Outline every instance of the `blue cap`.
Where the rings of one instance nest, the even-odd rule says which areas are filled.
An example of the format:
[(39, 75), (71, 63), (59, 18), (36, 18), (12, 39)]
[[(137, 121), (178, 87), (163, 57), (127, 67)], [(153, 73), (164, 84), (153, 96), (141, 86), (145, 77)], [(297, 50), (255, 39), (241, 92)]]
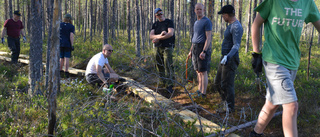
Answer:
[(154, 10), (154, 14), (155, 14), (159, 11), (163, 11), (161, 10), (163, 9), (157, 8)]

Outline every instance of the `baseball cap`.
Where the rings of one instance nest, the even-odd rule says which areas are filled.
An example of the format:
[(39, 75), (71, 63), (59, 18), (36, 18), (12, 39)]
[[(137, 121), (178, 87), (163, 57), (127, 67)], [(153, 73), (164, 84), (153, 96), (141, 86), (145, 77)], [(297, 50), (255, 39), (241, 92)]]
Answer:
[(157, 8), (154, 10), (154, 14), (155, 14), (159, 11), (163, 11), (161, 10), (163, 9)]
[(226, 5), (221, 8), (221, 9), (218, 13), (218, 14), (229, 13), (235, 13), (235, 10), (233, 6), (231, 5)]
[(65, 14), (64, 18), (68, 18), (68, 19), (72, 20), (72, 18), (71, 14)]
[(13, 12), (15, 13), (13, 14), (20, 16), (21, 16), (21, 14), (19, 10), (17, 10)]

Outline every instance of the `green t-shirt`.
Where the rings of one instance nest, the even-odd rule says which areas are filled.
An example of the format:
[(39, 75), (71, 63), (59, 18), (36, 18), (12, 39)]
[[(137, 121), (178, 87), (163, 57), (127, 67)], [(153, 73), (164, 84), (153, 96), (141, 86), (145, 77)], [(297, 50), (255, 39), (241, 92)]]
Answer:
[(303, 23), (315, 22), (320, 20), (320, 15), (318, 10), (313, 0), (299, 0), (295, 2), (290, 0), (265, 0), (254, 10), (260, 13), (261, 17), (265, 20), (264, 25), (264, 33), (265, 40), (262, 51), (263, 59), (268, 62), (281, 65), (291, 70), (297, 70), (299, 66), (301, 54), (299, 47), (299, 43), (302, 29), (303, 27)]

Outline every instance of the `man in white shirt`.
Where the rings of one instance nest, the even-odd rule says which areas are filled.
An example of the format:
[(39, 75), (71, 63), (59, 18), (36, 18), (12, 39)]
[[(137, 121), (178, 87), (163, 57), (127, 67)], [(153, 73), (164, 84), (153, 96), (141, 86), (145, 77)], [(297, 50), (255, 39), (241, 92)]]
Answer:
[[(103, 46), (102, 52), (101, 52), (97, 54), (92, 57), (87, 65), (86, 70), (85, 77), (86, 75), (86, 80), (91, 84), (97, 84), (100, 86), (108, 82), (115, 82), (119, 80), (119, 75), (116, 74), (114, 70), (110, 67), (107, 56), (108, 57), (110, 57), (113, 51), (112, 45), (106, 44)], [(105, 66), (105, 68), (102, 67)]]

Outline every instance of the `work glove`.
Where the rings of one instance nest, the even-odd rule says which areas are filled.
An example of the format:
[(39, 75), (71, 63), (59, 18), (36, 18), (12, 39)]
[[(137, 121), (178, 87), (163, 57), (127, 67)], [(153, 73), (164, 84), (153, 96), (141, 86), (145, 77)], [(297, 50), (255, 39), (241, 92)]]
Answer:
[(252, 61), (251, 60), (253, 71), (258, 75), (261, 71), (262, 73), (262, 53), (259, 53), (253, 52), (252, 55), (253, 56)]
[(4, 44), (5, 42), (4, 38), (1, 38), (1, 43)]
[(23, 36), (23, 42), (26, 43), (27, 41), (25, 36)]
[(220, 63), (223, 65), (227, 64), (228, 58), (228, 56), (226, 54), (221, 61)]

